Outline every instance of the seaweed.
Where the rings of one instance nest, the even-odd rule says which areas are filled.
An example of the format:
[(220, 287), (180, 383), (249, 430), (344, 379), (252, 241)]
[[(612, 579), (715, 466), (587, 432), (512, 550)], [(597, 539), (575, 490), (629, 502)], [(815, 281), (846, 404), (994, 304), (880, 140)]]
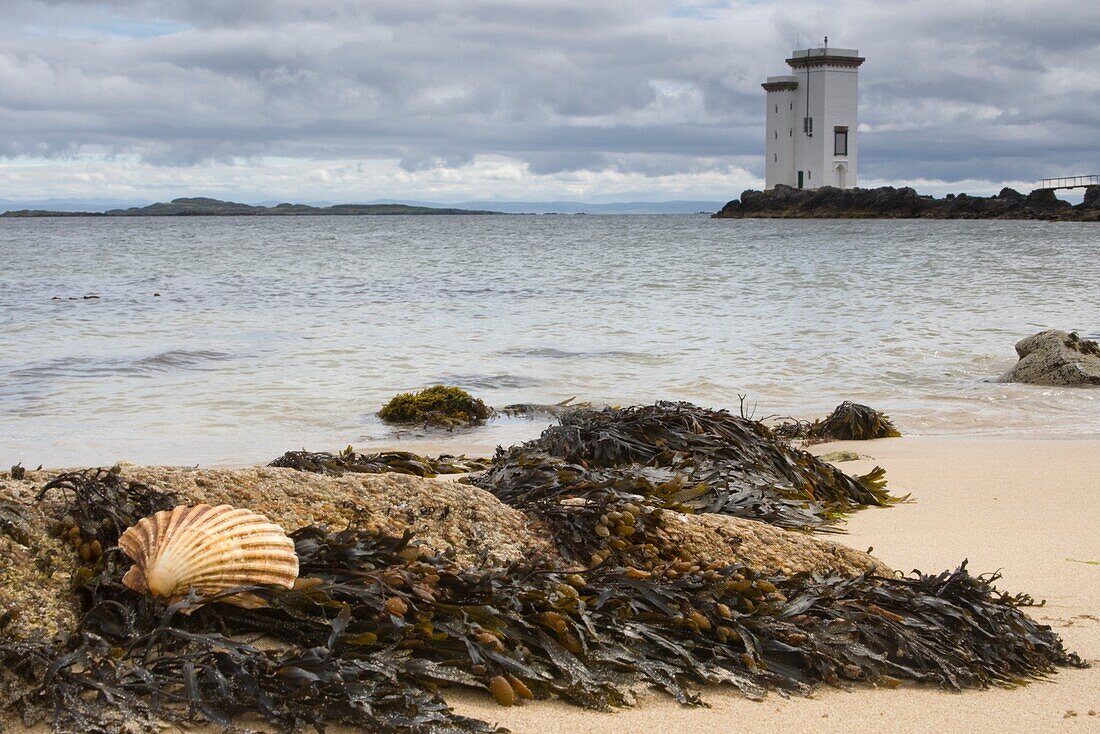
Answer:
[(100, 556), (103, 548), (116, 545), (121, 533), (142, 518), (163, 510), (170, 509), (178, 504), (177, 498), (138, 482), (123, 480), (119, 466), (108, 469), (87, 469), (62, 473), (45, 484), (37, 496), (39, 502), (54, 490), (68, 495), (59, 529), (68, 533), (78, 551), (85, 545), (97, 544)]
[(1078, 332), (1070, 332), (1066, 341), (1066, 346), (1079, 352), (1086, 355), (1100, 356), (1100, 344), (1096, 341), (1080, 337)]
[(802, 439), (813, 443), (842, 440), (867, 440), (883, 438), (899, 437), (902, 435), (886, 414), (864, 405), (846, 401), (836, 407), (832, 413), (825, 418), (811, 422), (791, 420), (779, 424), (774, 428), (775, 434), (788, 439)]
[(385, 422), (401, 424), (422, 424), (439, 427), (467, 426), (482, 423), (490, 417), (492, 411), (482, 400), (475, 398), (460, 388), (441, 385), (436, 385), (421, 390), (415, 393), (401, 393), (393, 397), (377, 414)]
[[(750, 698), (762, 698), (769, 689), (804, 694), (823, 681), (841, 687), (858, 681), (892, 686), (904, 678), (953, 689), (1017, 684), (1063, 665), (1081, 665), (1048, 628), (1034, 623), (1019, 611), (1017, 600), (994, 591), (991, 578), (973, 578), (964, 570), (911, 578), (760, 577), (739, 566), (691, 566), (682, 575), (640, 576), (627, 568), (602, 567), (581, 574), (539, 563), (519, 563), (503, 568), (461, 569), (445, 556), (423, 555), (403, 538), (350, 529), (336, 534), (308, 527), (294, 534), (306, 583), (289, 592), (249, 588), (268, 597), (272, 608), (253, 610), (207, 605), (188, 616), (178, 613), (201, 600), (185, 600), (154, 614), (150, 603), (120, 626), (117, 579), (101, 578), (80, 630), (62, 643), (0, 641), (0, 661), (37, 684), (22, 700), (25, 718), (50, 714), (56, 731), (106, 731), (123, 717), (152, 727), (157, 718), (230, 724), (237, 715), (256, 714), (284, 730), (342, 722), (380, 731), (495, 731), (490, 725), (454, 714), (439, 695), (439, 687), (458, 685), (485, 689), (502, 703), (554, 695), (586, 708), (607, 710), (632, 704), (635, 685), (653, 684), (684, 704), (700, 704), (702, 685), (730, 684)], [(264, 649), (239, 639), (259, 631), (270, 640)]]
[(471, 483), (490, 491), (507, 504), (536, 512), (565, 498), (581, 498), (608, 493), (623, 498), (640, 498), (644, 504), (686, 512), (714, 512), (761, 520), (789, 528), (819, 527), (832, 517), (868, 505), (884, 506), (896, 500), (887, 493), (880, 468), (863, 478), (852, 478), (836, 468), (780, 441), (763, 423), (722, 411), (700, 408), (689, 403), (658, 402), (652, 406), (571, 411), (534, 440), (506, 450), (499, 449), (489, 470)]
[(350, 445), (338, 454), (325, 452), (289, 451), (271, 462), (268, 466), (292, 468), (301, 471), (337, 476), (347, 473), (374, 473), (393, 472), (425, 477), (432, 477), (443, 474), (456, 474), (482, 471), (490, 465), (489, 459), (468, 458), (464, 455), (455, 456), (446, 454), (435, 457), (423, 456), (404, 451), (386, 451), (369, 454), (357, 453)]
[(591, 403), (587, 402), (575, 403), (576, 397), (574, 396), (553, 404), (523, 403), (511, 404), (500, 408), (498, 412), (511, 417), (535, 418), (550, 417), (558, 417), (572, 410), (587, 408), (591, 408)]
[[(607, 562), (588, 569), (535, 558), (505, 566), (460, 566), (449, 553), (432, 554), (407, 533), (399, 537), (352, 527), (341, 531), (309, 526), (292, 532), (302, 576), (294, 588), (242, 587), (205, 600), (193, 595), (166, 607), (120, 583), (129, 562), (113, 544), (94, 565), (83, 565), (75, 576), (82, 609), (78, 628), (53, 639), (0, 639), (0, 666), (24, 682), (25, 690), (11, 698), (27, 723), (49, 719), (56, 732), (114, 732), (125, 722), (133, 729), (156, 732), (162, 721), (211, 723), (230, 728), (241, 715), (256, 716), (285, 731), (343, 723), (378, 732), (494, 732), (497, 727), (453, 712), (439, 693), (446, 686), (481, 688), (503, 705), (553, 696), (599, 711), (632, 705), (637, 683), (654, 685), (686, 705), (699, 705), (702, 686), (726, 683), (753, 699), (775, 690), (803, 695), (821, 683), (894, 685), (903, 678), (953, 689), (1019, 684), (1063, 666), (1084, 666), (1047, 626), (1037, 624), (1019, 610), (1030, 598), (999, 593), (993, 576), (974, 577), (963, 567), (933, 576), (762, 575), (736, 564), (719, 564), (680, 559), (645, 569)], [(104, 540), (136, 513), (174, 503), (174, 498), (107, 470), (66, 473), (42, 490), (63, 489), (75, 527), (99, 527)], [(263, 596), (270, 606), (251, 610), (215, 603), (241, 591)], [(604, 527), (633, 527), (628, 517), (595, 516)]]
[(830, 415), (810, 428), (809, 437), (821, 440), (866, 440), (901, 436), (899, 431), (886, 415), (867, 406), (846, 401), (836, 407)]

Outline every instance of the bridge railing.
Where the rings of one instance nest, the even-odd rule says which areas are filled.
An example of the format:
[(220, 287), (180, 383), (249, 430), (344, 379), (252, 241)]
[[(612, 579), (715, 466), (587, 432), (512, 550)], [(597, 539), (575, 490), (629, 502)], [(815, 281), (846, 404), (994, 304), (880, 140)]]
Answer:
[(1070, 176), (1040, 179), (1038, 189), (1068, 189), (1098, 185), (1100, 185), (1100, 175), (1081, 175), (1077, 176)]

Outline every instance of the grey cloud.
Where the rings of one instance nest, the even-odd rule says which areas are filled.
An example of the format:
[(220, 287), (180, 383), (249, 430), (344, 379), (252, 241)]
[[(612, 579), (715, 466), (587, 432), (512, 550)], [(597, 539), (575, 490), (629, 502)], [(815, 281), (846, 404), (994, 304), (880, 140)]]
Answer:
[[(11, 0), (0, 36), (0, 155), (71, 156), (91, 150), (138, 156), (154, 165), (189, 165), (200, 161), (269, 156), (309, 159), (397, 159), (407, 171), (464, 164), (485, 153), (526, 160), (535, 175), (581, 170), (613, 170), (655, 175), (725, 170), (742, 164), (762, 174), (762, 78), (785, 71), (783, 60), (799, 37), (805, 44), (830, 31), (837, 45), (858, 47), (869, 59), (862, 71), (862, 120), (874, 130), (861, 139), (861, 174), (882, 179), (1034, 178), (1060, 168), (1098, 167), (1097, 136), (1100, 87), (1081, 76), (1078, 90), (1065, 81), (1076, 70), (1091, 69), (1100, 46), (1100, 9), (1079, 1), (879, 3), (868, 0), (710, 5), (618, 0), (308, 2), (284, 0), (187, 1), (116, 0), (105, 3)], [(132, 38), (111, 28), (127, 23), (167, 23), (178, 31)]]

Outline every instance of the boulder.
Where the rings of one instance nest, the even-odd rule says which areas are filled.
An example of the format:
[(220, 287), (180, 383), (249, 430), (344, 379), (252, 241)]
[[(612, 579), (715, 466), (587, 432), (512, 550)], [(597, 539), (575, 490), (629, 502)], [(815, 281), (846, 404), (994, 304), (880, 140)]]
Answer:
[(719, 212), (712, 215), (712, 218), (739, 218), (742, 216), (741, 207), (741, 203), (739, 199), (735, 199), (726, 203)]
[[(427, 479), (397, 473), (322, 475), (285, 468), (257, 467), (224, 469), (122, 466), (121, 478), (173, 494), (184, 504), (230, 504), (260, 512), (290, 531), (316, 524), (337, 530), (353, 525), (398, 536), (407, 531), (431, 551), (452, 553), (457, 564), (503, 565), (540, 555), (552, 561), (561, 561), (549, 530), (531, 515), (503, 504), (490, 492), (450, 479)], [(28, 471), (20, 480), (0, 473), (0, 635), (23, 638), (42, 632), (48, 636), (74, 628), (79, 607), (72, 578), (81, 561), (73, 546), (59, 538), (55, 527), (65, 512), (63, 494), (53, 491), (37, 502), (40, 487), (59, 473), (55, 471)], [(868, 571), (890, 574), (890, 570), (868, 554), (800, 532), (786, 530), (761, 522), (711, 514), (688, 515), (667, 511), (656, 540), (697, 560), (742, 564), (761, 573), (837, 572), (852, 576)]]
[(1049, 209), (1066, 208), (1071, 207), (1070, 203), (1060, 199), (1058, 199), (1054, 189), (1034, 189), (1027, 197), (1027, 202), (1029, 206), (1041, 209)]
[(1085, 209), (1100, 209), (1100, 185), (1093, 185), (1086, 188), (1083, 201), (1081, 207)]
[(1079, 337), (1077, 333), (1058, 330), (1047, 330), (1021, 340), (1014, 346), (1020, 359), (1014, 367), (999, 378), (999, 382), (1013, 382), (1057, 386), (1100, 385), (1100, 345), (1093, 341)]
[[(121, 478), (130, 482), (139, 482), (176, 495), (183, 504), (230, 504), (260, 512), (290, 531), (314, 524), (341, 530), (350, 524), (398, 535), (409, 529), (425, 546), (437, 552), (453, 552), (458, 563), (475, 563), (482, 559), (501, 565), (539, 554), (557, 558), (553, 542), (533, 518), (501, 503), (489, 493), (450, 480), (422, 478), (396, 473), (325, 476), (283, 468), (201, 469), (182, 467), (139, 467), (123, 465)], [(74, 628), (77, 605), (72, 578), (81, 561), (72, 546), (56, 537), (55, 526), (64, 514), (64, 498), (60, 492), (49, 492), (41, 503), (35, 500), (40, 487), (59, 473), (55, 471), (28, 471), (22, 481), (0, 474), (0, 507), (7, 513), (0, 517), (0, 618), (3, 635), (22, 637), (41, 631), (49, 635)], [(19, 522), (4, 523), (4, 516)]]
[(674, 547), (689, 548), (693, 559), (710, 562), (739, 563), (766, 574), (779, 573), (786, 575), (819, 572), (827, 568), (850, 577), (869, 571), (884, 576), (892, 575), (892, 570), (873, 556), (838, 543), (820, 539), (802, 532), (788, 530), (763, 522), (713, 513), (686, 514), (666, 513), (662, 516), (660, 532), (665, 542)]

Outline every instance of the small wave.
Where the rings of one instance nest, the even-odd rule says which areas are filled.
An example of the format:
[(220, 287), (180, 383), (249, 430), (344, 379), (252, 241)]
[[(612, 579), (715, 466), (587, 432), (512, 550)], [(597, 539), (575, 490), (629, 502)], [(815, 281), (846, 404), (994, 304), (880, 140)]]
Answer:
[(172, 350), (136, 359), (107, 358), (62, 357), (15, 369), (8, 373), (8, 377), (15, 380), (32, 382), (52, 379), (97, 377), (121, 375), (142, 375), (163, 373), (178, 369), (189, 370), (211, 369), (207, 363), (231, 360), (233, 355), (221, 352), (205, 350)]
[(490, 375), (480, 374), (453, 374), (438, 377), (433, 382), (461, 387), (465, 389), (480, 389), (484, 390), (499, 389), (520, 389), (541, 385), (543, 381), (537, 378), (519, 375), (505, 374)]
[(218, 362), (232, 359), (233, 355), (222, 352), (206, 350), (172, 350), (136, 360), (131, 365), (139, 370), (164, 371), (179, 368), (186, 368), (197, 367), (209, 362)]
[(576, 351), (566, 350), (550, 347), (536, 347), (530, 348), (518, 347), (497, 351), (498, 355), (512, 357), (532, 357), (548, 359), (606, 358), (647, 358), (654, 356), (646, 353), (623, 350), (606, 350)]

